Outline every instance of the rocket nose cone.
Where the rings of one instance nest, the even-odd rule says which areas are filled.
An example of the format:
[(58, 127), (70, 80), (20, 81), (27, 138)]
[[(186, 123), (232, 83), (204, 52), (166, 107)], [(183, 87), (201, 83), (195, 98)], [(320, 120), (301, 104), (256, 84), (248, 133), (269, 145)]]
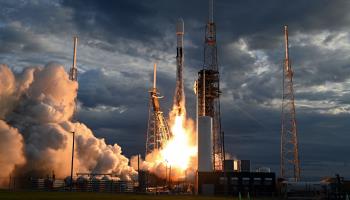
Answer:
[(176, 29), (177, 34), (184, 34), (184, 22), (182, 18), (179, 18), (177, 22)]

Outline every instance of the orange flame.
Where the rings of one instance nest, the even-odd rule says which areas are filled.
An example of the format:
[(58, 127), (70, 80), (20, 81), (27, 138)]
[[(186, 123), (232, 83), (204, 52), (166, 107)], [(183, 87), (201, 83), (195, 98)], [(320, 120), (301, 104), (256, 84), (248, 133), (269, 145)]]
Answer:
[(171, 126), (171, 130), (173, 135), (171, 139), (167, 142), (165, 146), (161, 151), (162, 157), (167, 164), (175, 168), (179, 171), (184, 171), (190, 167), (191, 161), (192, 158), (197, 155), (197, 150), (196, 146), (192, 142), (192, 135), (191, 128), (185, 128), (186, 120), (184, 115), (175, 116), (175, 118)]
[[(162, 178), (170, 179), (174, 181), (181, 180), (194, 180), (194, 175), (197, 168), (197, 149), (195, 129), (194, 122), (192, 119), (186, 118), (186, 113), (185, 109), (182, 109), (183, 113), (179, 114), (178, 109), (175, 105), (169, 115), (169, 119), (168, 123), (171, 130), (172, 136), (164, 145), (163, 143), (163, 148), (159, 150), (156, 150), (146, 156), (145, 160), (142, 164), (141, 168), (145, 169), (150, 171), (156, 175)], [(136, 167), (137, 161), (136, 156), (132, 160), (132, 164)]]

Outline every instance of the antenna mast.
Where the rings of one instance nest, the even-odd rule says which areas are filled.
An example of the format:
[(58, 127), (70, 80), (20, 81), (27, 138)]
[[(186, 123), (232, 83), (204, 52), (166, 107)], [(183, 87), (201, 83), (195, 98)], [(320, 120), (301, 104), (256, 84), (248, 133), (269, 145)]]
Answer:
[[(74, 36), (73, 39), (73, 63), (71, 68), (70, 69), (69, 74), (69, 78), (72, 82), (73, 81), (77, 82), (77, 72), (78, 74), (76, 62), (77, 52), (78, 37), (76, 36)], [(75, 121), (76, 120), (77, 104), (77, 98), (74, 99), (75, 103), (73, 113), (71, 117), (71, 120)]]
[(289, 54), (288, 27), (284, 25), (284, 34), (285, 52), (285, 56), (283, 70), (283, 85), (282, 108), (282, 116), (281, 139), (281, 164), (280, 168), (282, 178), (288, 179), (292, 178), (296, 181), (300, 181), (300, 165), (298, 145), (297, 130), (296, 118), (294, 97), (293, 80), (293, 73), (290, 62), (289, 58)]
[(73, 81), (77, 81), (77, 69), (76, 62), (77, 50), (78, 38), (79, 37), (75, 36), (73, 38), (74, 43), (73, 56), (73, 62), (72, 66), (70, 70), (69, 77), (69, 79)]

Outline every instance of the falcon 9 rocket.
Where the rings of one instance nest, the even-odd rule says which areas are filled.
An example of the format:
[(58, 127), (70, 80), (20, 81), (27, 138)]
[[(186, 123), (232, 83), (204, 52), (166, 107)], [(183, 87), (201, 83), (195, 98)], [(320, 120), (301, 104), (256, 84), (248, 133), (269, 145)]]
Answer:
[(183, 42), (184, 28), (184, 24), (183, 19), (180, 18), (177, 23), (176, 25), (177, 45), (177, 50), (176, 63), (177, 67), (176, 72), (176, 86), (174, 100), (174, 104), (176, 111), (175, 115), (181, 115), (185, 114), (185, 97), (184, 93), (183, 74), (184, 61), (183, 48)]

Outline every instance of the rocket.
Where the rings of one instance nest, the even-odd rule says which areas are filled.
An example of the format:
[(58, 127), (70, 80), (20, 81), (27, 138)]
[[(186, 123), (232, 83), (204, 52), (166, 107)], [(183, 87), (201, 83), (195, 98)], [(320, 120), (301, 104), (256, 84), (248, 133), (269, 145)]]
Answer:
[(185, 110), (185, 97), (184, 93), (183, 74), (184, 61), (183, 46), (184, 25), (183, 19), (180, 18), (177, 23), (176, 25), (177, 45), (176, 67), (176, 87), (174, 99), (174, 105), (176, 109), (176, 114), (179, 115), (184, 114)]

